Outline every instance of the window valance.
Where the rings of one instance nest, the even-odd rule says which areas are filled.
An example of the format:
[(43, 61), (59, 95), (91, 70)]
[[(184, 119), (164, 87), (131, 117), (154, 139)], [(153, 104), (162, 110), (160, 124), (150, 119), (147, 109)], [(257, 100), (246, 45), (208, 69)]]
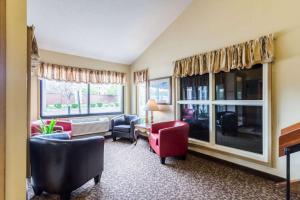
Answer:
[(91, 83), (112, 84), (120, 84), (124, 85), (126, 82), (126, 73), (104, 70), (100, 70), (90, 69), (75, 67), (66, 66), (41, 62), (38, 69), (38, 74), (39, 78), (42, 78), (50, 80), (68, 81), (73, 82)]
[(228, 72), (234, 69), (247, 69), (251, 68), (254, 64), (261, 63), (265, 63), (272, 62), (274, 58), (274, 41), (273, 34), (268, 35), (260, 37), (260, 38), (235, 45), (213, 51), (178, 60), (175, 62), (174, 75), (176, 77), (183, 77), (197, 75), (201, 75), (207, 73), (218, 73), (221, 71)]
[(28, 26), (27, 29), (27, 40), (28, 40), (27, 44), (27, 48), (29, 52), (29, 56), (30, 62), (31, 67), (37, 67), (39, 64), (40, 60), (38, 44), (37, 43), (34, 32), (34, 26)]
[(31, 58), (31, 65), (34, 67), (38, 66), (40, 59), (38, 48), (38, 46), (36, 38), (34, 32), (35, 27), (34, 26), (31, 26), (27, 27), (28, 43), (28, 51), (30, 52)]
[(147, 82), (148, 80), (148, 69), (143, 69), (145, 70), (142, 70), (134, 72), (134, 82), (135, 84)]

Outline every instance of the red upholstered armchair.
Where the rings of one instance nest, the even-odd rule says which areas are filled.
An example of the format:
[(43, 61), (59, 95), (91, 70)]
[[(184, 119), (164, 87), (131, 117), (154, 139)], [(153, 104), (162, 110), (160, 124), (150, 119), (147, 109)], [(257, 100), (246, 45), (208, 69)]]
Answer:
[[(71, 122), (67, 121), (57, 120), (56, 124), (54, 128), (55, 131), (60, 132), (62, 131), (69, 134), (71, 138), (72, 134), (72, 126)], [(40, 133), (40, 122), (39, 120), (37, 121), (32, 122), (31, 127), (31, 136), (39, 135)], [(48, 124), (49, 124), (51, 120), (46, 120), (45, 123)]]
[(162, 165), (163, 164), (165, 164), (165, 158), (168, 157), (175, 156), (179, 156), (184, 159), (185, 159), (187, 152), (188, 142), (189, 124), (185, 122), (179, 121), (171, 121), (167, 122), (155, 123), (151, 125), (151, 134), (150, 132), (149, 139), (150, 149), (160, 156)]

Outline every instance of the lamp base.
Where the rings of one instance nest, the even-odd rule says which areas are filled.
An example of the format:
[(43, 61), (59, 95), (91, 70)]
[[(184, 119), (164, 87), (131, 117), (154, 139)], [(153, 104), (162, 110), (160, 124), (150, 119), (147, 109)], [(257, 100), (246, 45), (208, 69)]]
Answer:
[(154, 122), (153, 111), (151, 111), (151, 124), (155, 123)]
[[(150, 111), (150, 121), (151, 124), (154, 123), (153, 111)], [(146, 118), (145, 121), (147, 125), (149, 122), (149, 112), (148, 114), (149, 111), (146, 111)]]
[(147, 125), (149, 123), (149, 119), (148, 112), (147, 110), (145, 114), (146, 114), (145, 124), (146, 123)]

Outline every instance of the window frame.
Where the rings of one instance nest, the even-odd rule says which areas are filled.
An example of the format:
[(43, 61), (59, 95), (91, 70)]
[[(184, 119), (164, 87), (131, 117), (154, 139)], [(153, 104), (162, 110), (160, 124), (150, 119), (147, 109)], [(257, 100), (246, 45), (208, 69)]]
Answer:
[(122, 95), (121, 112), (115, 112), (97, 113), (90, 113), (90, 84), (88, 83), (86, 83), (88, 87), (88, 93), (87, 98), (88, 96), (88, 101), (87, 114), (79, 114), (61, 115), (43, 115), (43, 81), (47, 80), (46, 79), (42, 79), (41, 81), (40, 79), (40, 116), (42, 119), (61, 118), (80, 117), (92, 116), (111, 115), (115, 115), (124, 114), (125, 99), (124, 94), (125, 96), (125, 89), (123, 84), (122, 87)]
[[(140, 112), (141, 108), (140, 109), (139, 100), (140, 96), (139, 93), (140, 95), (139, 90), (140, 84), (145, 84), (145, 89), (144, 94), (146, 98), (146, 100), (145, 104), (147, 103), (148, 97), (148, 85), (149, 85), (147, 81), (142, 83), (137, 83), (136, 86), (136, 112), (139, 117), (141, 116), (139, 116)], [(147, 118), (147, 111), (143, 111), (145, 112), (145, 118)]]
[[(176, 78), (176, 87), (175, 85), (177, 91), (176, 96), (176, 119), (181, 120), (180, 104), (200, 104), (209, 105), (209, 142), (204, 141), (192, 138), (189, 138), (189, 143), (194, 145), (199, 146), (212, 150), (222, 152), (251, 160), (269, 164), (271, 163), (271, 150), (272, 146), (271, 127), (271, 64), (266, 63), (262, 64), (262, 68), (263, 72), (262, 77), (263, 81), (262, 92), (262, 100), (215, 100), (215, 74), (211, 73), (209, 75), (209, 100), (180, 100), (180, 78)], [(260, 154), (230, 147), (221, 145), (216, 143), (215, 116), (215, 105), (230, 105), (253, 106), (262, 106), (262, 131), (262, 150), (262, 154)], [(196, 147), (189, 147), (195, 150), (200, 149)]]

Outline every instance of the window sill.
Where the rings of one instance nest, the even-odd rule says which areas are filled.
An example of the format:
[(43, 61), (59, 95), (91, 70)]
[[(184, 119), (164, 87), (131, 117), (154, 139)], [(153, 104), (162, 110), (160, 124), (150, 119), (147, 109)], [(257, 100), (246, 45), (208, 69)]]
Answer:
[(235, 157), (252, 162), (258, 163), (264, 165), (270, 166), (270, 161), (268, 157), (263, 155), (264, 154), (259, 154), (251, 152), (233, 148), (207, 142), (191, 138), (189, 138), (190, 149), (192, 150), (196, 150), (205, 149), (212, 152), (217, 152), (234, 157)]
[(41, 119), (46, 119), (61, 118), (71, 118), (86, 117), (91, 117), (100, 116), (102, 117), (119, 115), (124, 114), (124, 112), (115, 112), (113, 113), (104, 113), (96, 114), (98, 113), (92, 114), (87, 114), (71, 115), (61, 115), (45, 116), (41, 116)]

